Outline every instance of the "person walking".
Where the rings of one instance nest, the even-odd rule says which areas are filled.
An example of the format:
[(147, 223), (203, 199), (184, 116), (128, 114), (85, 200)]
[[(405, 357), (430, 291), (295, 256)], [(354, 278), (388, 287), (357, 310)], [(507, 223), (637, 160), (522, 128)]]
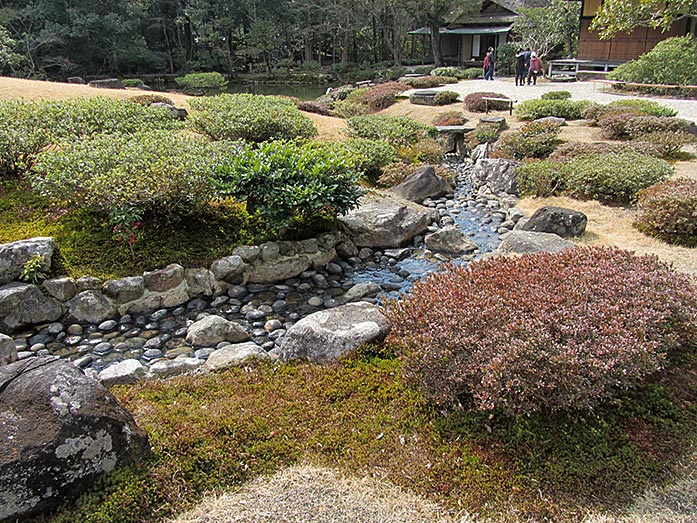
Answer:
[(523, 52), (520, 48), (515, 55), (515, 86), (524, 85), (525, 77), (524, 79), (525, 57)]
[(487, 66), (484, 77), (485, 80), (494, 80), (493, 75), (494, 75), (495, 59), (495, 51), (493, 47), (489, 47), (485, 58), (485, 62)]
[(531, 54), (531, 50), (528, 46), (523, 53), (525, 61), (524, 64), (524, 69), (523, 78), (524, 80), (528, 78), (530, 62)]
[(527, 81), (529, 86), (532, 78), (533, 85), (536, 85), (537, 77), (544, 74), (544, 67), (542, 62), (535, 52), (532, 52), (531, 54), (529, 70), (529, 75)]

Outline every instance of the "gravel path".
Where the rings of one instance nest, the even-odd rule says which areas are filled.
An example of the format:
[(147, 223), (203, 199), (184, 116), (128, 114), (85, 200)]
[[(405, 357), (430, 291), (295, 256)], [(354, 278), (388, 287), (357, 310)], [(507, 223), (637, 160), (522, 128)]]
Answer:
[[(478, 80), (468, 80), (434, 89), (435, 90), (449, 90), (457, 92), (464, 98), (467, 94), (484, 91), (500, 93), (518, 101), (538, 98), (546, 92), (558, 90), (565, 90), (572, 93), (572, 99), (585, 99), (600, 103), (606, 104), (616, 100), (626, 98), (627, 95), (610, 93), (604, 84), (589, 82), (557, 82), (553, 83), (545, 80), (538, 80), (537, 86), (516, 86), (513, 78), (503, 78), (492, 81)], [(697, 122), (697, 100), (689, 100), (655, 97), (646, 97), (678, 111), (678, 116)], [(407, 96), (411, 91), (403, 93)]]

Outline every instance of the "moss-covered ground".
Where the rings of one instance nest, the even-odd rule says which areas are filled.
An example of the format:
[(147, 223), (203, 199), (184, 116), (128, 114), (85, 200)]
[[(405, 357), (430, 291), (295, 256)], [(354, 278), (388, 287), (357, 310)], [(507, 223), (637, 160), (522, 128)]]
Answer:
[(529, 520), (579, 521), (588, 510), (618, 509), (630, 502), (634, 495), (669, 478), (671, 466), (684, 456), (697, 431), (697, 359), (693, 354), (681, 356), (680, 365), (668, 368), (616, 402), (594, 413), (508, 418), (497, 413), (443, 412), (430, 408), (402, 379), (401, 361), (383, 348), (371, 347), (334, 365), (256, 363), (215, 374), (194, 375), (113, 388), (114, 392), (150, 436), (154, 455), (144, 466), (112, 474), (62, 512), (37, 520), (44, 522), (126, 522), (159, 521), (194, 505), (205, 493), (237, 486), (252, 478), (297, 463), (308, 462), (361, 475), (375, 474), (437, 502), (454, 511), (464, 510), (505, 521)]

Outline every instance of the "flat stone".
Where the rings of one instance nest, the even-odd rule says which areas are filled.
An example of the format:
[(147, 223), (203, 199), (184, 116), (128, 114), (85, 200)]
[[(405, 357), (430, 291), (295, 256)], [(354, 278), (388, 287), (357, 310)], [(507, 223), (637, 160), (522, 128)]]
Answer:
[(266, 351), (256, 344), (251, 342), (245, 343), (228, 345), (211, 353), (206, 361), (205, 366), (209, 371), (218, 371), (233, 366), (239, 365), (250, 358), (265, 359), (270, 358)]

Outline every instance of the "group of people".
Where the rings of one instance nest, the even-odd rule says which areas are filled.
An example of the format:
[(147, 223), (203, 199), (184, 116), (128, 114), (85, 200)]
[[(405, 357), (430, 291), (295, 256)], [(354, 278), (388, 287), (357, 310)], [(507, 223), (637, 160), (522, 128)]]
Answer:
[[(515, 56), (515, 85), (525, 85), (527, 80), (527, 85), (536, 85), (537, 77), (544, 75), (543, 65), (541, 60), (534, 51), (529, 48), (524, 50), (519, 49)], [(493, 47), (489, 47), (485, 56), (483, 67), (485, 80), (493, 80), (494, 68), (496, 60), (495, 51)]]
[(528, 48), (524, 50), (520, 49), (516, 52), (515, 65), (515, 81), (516, 85), (525, 85), (527, 80), (527, 85), (536, 85), (537, 77), (543, 74), (543, 67), (542, 62), (535, 52)]

